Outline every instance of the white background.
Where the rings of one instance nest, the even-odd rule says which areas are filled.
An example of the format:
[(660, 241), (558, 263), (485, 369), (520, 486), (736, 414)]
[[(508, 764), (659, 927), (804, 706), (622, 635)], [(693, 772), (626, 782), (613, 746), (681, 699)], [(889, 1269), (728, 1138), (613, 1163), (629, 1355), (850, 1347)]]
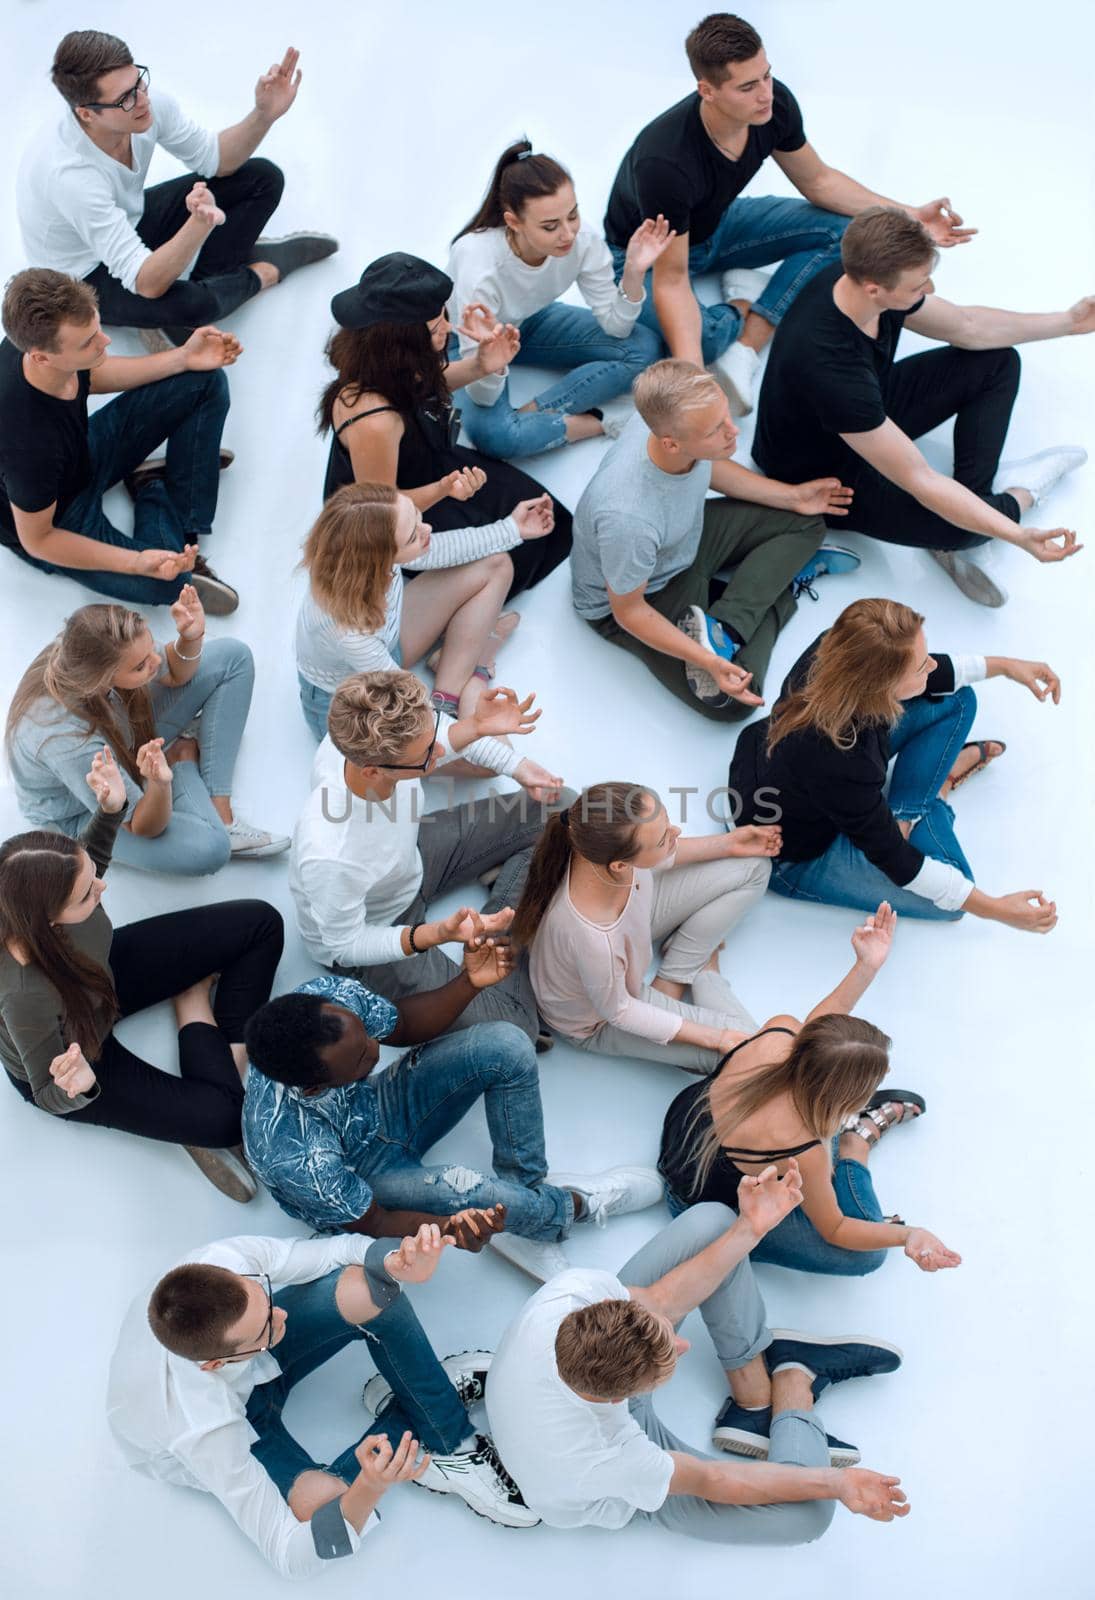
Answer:
[[(360, 1556), (323, 1574), (325, 1594), (603, 1594), (614, 1582), (638, 1599), (663, 1594), (873, 1595), (1087, 1593), (1090, 1478), (1090, 1053), (1081, 1029), (1091, 950), (1091, 550), (1060, 568), (1010, 554), (1011, 604), (994, 613), (965, 602), (926, 555), (852, 537), (864, 563), (856, 577), (826, 580), (780, 641), (770, 684), (853, 597), (898, 596), (927, 612), (933, 648), (1049, 657), (1066, 686), (1057, 709), (1002, 681), (985, 685), (976, 733), (1006, 738), (1008, 755), (958, 797), (961, 834), (981, 885), (992, 892), (1039, 886), (1059, 898), (1060, 928), (1042, 940), (969, 919), (956, 927), (908, 923), (863, 1012), (895, 1038), (893, 1081), (926, 1093), (929, 1116), (888, 1138), (874, 1161), (882, 1205), (934, 1228), (966, 1257), (959, 1272), (927, 1278), (900, 1255), (862, 1282), (759, 1270), (774, 1323), (885, 1336), (906, 1349), (899, 1375), (838, 1390), (824, 1407), (831, 1428), (861, 1444), (865, 1463), (901, 1474), (914, 1508), (907, 1522), (879, 1527), (840, 1510), (823, 1544), (786, 1552), (695, 1545), (638, 1525), (621, 1533), (499, 1530), (451, 1502), (400, 1488)], [(237, 617), (210, 626), (248, 639), (258, 660), (258, 687), (237, 776), (242, 811), (288, 832), (306, 792), (311, 743), (297, 706), (291, 641), (300, 543), (319, 507), (325, 452), (312, 427), (331, 297), (377, 255), (398, 247), (444, 262), (448, 238), (473, 210), (497, 151), (520, 131), (570, 165), (588, 217), (598, 220), (617, 161), (640, 126), (691, 88), (681, 43), (700, 6), (640, 0), (625, 5), (379, 4), (148, 5), (4, 2), (2, 276), (24, 266), (12, 202), (14, 167), (29, 130), (60, 107), (46, 76), (56, 41), (69, 27), (109, 27), (200, 120), (222, 128), (249, 109), (253, 80), (291, 41), (303, 51), (299, 102), (262, 147), (288, 174), (276, 231), (313, 226), (341, 236), (341, 253), (228, 319), (244, 342), (225, 436), (238, 458), (225, 478), (210, 557), (244, 595)], [(189, 1247), (232, 1232), (294, 1229), (268, 1198), (238, 1209), (205, 1184), (182, 1152), (106, 1131), (62, 1127), (0, 1089), (0, 1169), (7, 1311), (1, 1322), (7, 1589), (13, 1596), (259, 1596), (279, 1584), (213, 1500), (143, 1479), (121, 1466), (104, 1423), (103, 1391), (115, 1328), (130, 1297)], [(980, 237), (941, 261), (937, 287), (952, 299), (1033, 309), (1059, 309), (1095, 287), (1090, 171), (1093, 11), (1076, 0), (892, 6), (788, 0), (751, 7), (777, 72), (800, 98), (808, 136), (825, 159), (904, 202), (948, 193)], [(565, 569), (519, 603), (525, 618), (499, 680), (538, 692), (545, 714), (534, 752), (577, 787), (604, 777), (711, 788), (724, 783), (734, 733), (692, 717), (632, 660), (604, 644), (572, 614)], [(683, 1080), (671, 1070), (556, 1050), (540, 1063), (551, 1159), (572, 1169), (654, 1158), (664, 1108)], [(756, 1016), (808, 1009), (845, 971), (853, 914), (767, 898), (723, 955), (723, 967)], [(1093, 340), (1029, 347), (1007, 454), (1091, 439)], [(527, 1287), (502, 1261), (458, 1256), (414, 1300), (440, 1353), (494, 1343)], [(39, 576), (3, 553), (0, 667), (4, 691), (87, 593), (67, 580)], [(214, 885), (112, 871), (107, 904), (116, 923), (191, 903), (259, 893), (291, 913), (284, 860), (231, 866)], [(288, 1419), (320, 1460), (334, 1455), (365, 1425), (357, 1394), (369, 1361), (356, 1351), (297, 1391)], [(697, 1344), (659, 1403), (669, 1423), (702, 1448), (725, 1386), (699, 1324)], [(663, 1217), (660, 1209), (573, 1236), (572, 1259), (615, 1268)], [(586, 442), (531, 466), (572, 507), (603, 446)], [(1057, 494), (1044, 518), (1091, 531), (1093, 466)], [(173, 1036), (167, 1009), (123, 1028), (123, 1038), (173, 1068)], [(479, 1112), (441, 1147), (474, 1163), (490, 1160)], [(291, 934), (279, 984), (289, 988), (312, 970)], [(21, 825), (5, 792), (0, 828)], [(770, 164), (759, 192), (787, 187)], [(688, 831), (714, 827), (694, 810)]]

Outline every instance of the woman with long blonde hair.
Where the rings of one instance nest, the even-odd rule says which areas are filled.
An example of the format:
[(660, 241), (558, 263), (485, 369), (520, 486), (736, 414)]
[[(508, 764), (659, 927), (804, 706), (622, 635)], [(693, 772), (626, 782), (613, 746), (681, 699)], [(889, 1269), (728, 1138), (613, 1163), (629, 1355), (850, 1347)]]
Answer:
[(1023, 930), (1046, 933), (1056, 924), (1056, 906), (1036, 888), (993, 897), (978, 888), (955, 832), (951, 797), (959, 786), (1005, 753), (1002, 739), (967, 739), (978, 706), (972, 683), (1001, 676), (1027, 688), (1039, 702), (1060, 700), (1060, 679), (1046, 663), (1002, 656), (930, 655), (922, 615), (896, 600), (863, 598), (849, 606), (793, 666), (770, 716), (747, 727), (738, 740), (728, 777), (734, 820), (781, 823), (782, 847), (768, 886), (783, 896), (870, 911), (884, 898), (903, 916), (954, 921), (966, 912)]
[(187, 584), (171, 609), (177, 637), (157, 647), (142, 615), (119, 604), (90, 604), (72, 613), (58, 637), (35, 658), (22, 677), (9, 708), (6, 735), (7, 752), (21, 809), (30, 823), (77, 837), (86, 825), (92, 808), (84, 777), (94, 756), (109, 747), (118, 765), (126, 791), (126, 814), (114, 845), (114, 859), (131, 867), (192, 875), (215, 872), (231, 858), (264, 857), (288, 848), (289, 841), (245, 821), (234, 813), (231, 797), (233, 773), (254, 686), (254, 664), (249, 646), (232, 638), (205, 642), (205, 617), (197, 592)]
[[(302, 563), (308, 575), (309, 589), (297, 615), (296, 646), (301, 705), (315, 737), (324, 738), (330, 701), (340, 681), (357, 672), (396, 670), (418, 664), (440, 639), (441, 643), (428, 662), (435, 675), (434, 705), (451, 716), (470, 715), (485, 683), (491, 681), (496, 651), (521, 620), (516, 612), (501, 613), (514, 570), (507, 552), (541, 514), (534, 505), (519, 505), (511, 516), (483, 527), (458, 529), (435, 536), (412, 499), (384, 483), (353, 483), (337, 491), (328, 501), (305, 541)], [(404, 567), (417, 581), (405, 586)]]

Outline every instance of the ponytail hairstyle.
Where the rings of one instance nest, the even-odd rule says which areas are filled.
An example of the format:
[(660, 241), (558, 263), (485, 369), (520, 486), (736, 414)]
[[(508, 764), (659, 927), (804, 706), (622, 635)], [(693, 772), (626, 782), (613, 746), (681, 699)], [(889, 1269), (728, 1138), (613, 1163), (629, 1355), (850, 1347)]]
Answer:
[(452, 243), (469, 233), (476, 233), (505, 226), (504, 214), (508, 211), (520, 217), (529, 201), (554, 195), (565, 183), (571, 182), (571, 174), (559, 162), (544, 154), (534, 154), (531, 142), (525, 137), (507, 147), (498, 160), (486, 193), (477, 213), (453, 238)]
[(398, 491), (388, 484), (352, 483), (343, 487), (329, 498), (305, 542), (301, 564), (308, 573), (314, 600), (339, 626), (359, 632), (377, 632), (383, 625), (386, 612), (386, 598), (397, 556), (396, 535)]
[(886, 599), (861, 599), (847, 607), (821, 639), (803, 685), (775, 706), (769, 721), (767, 748), (769, 755), (786, 736), (809, 728), (824, 735), (839, 749), (849, 750), (855, 746), (858, 728), (873, 725), (895, 726), (904, 707), (894, 691), (908, 669), (911, 652), (925, 617), (900, 602)]
[(0, 846), (0, 946), (18, 945), (55, 988), (61, 999), (64, 1031), (69, 1042), (76, 1041), (89, 1062), (99, 1055), (103, 1011), (112, 1022), (118, 1014), (117, 998), (109, 971), (73, 946), (65, 926), (54, 926), (52, 920), (62, 912), (73, 890), (84, 853), (78, 841), (48, 830), (36, 830), (12, 837)]
[(111, 704), (111, 681), (126, 650), (149, 628), (142, 615), (118, 604), (97, 603), (81, 607), (68, 618), (59, 636), (34, 659), (17, 686), (8, 714), (6, 740), (9, 753), (19, 724), (42, 700), (53, 700), (58, 720), (62, 709), (82, 719), (88, 734), (109, 743), (119, 763), (134, 781), (143, 783), (136, 764), (136, 751), (155, 736), (151, 697), (147, 687), (112, 690), (127, 715), (131, 734), (123, 734)]
[(723, 1146), (732, 1144), (734, 1129), (778, 1096), (789, 1095), (796, 1111), (812, 1135), (825, 1142), (836, 1134), (845, 1117), (863, 1108), (888, 1071), (891, 1040), (874, 1025), (853, 1016), (828, 1013), (806, 1023), (795, 1036), (789, 1053), (783, 1061), (761, 1067), (744, 1079), (717, 1120), (712, 1117), (706, 1131), (701, 1126), (709, 1114), (709, 1096), (700, 1095), (683, 1138), (696, 1164), (691, 1193), (701, 1194)]
[(637, 852), (636, 839), (638, 828), (654, 814), (660, 802), (654, 792), (641, 785), (616, 782), (593, 784), (567, 809), (548, 819), (533, 854), (526, 883), (511, 929), (511, 939), (516, 948), (527, 948), (532, 942), (552, 898), (568, 874), (571, 858), (576, 855), (603, 868), (614, 861), (627, 861)]

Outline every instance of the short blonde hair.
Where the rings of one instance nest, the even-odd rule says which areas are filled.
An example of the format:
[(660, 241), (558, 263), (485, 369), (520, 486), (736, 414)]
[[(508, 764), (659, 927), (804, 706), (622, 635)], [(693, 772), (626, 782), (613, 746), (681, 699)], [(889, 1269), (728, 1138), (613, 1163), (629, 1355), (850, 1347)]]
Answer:
[(720, 396), (722, 391), (716, 381), (709, 373), (689, 362), (674, 357), (653, 363), (636, 378), (633, 387), (633, 396), (636, 408), (646, 424), (656, 436), (673, 436), (674, 428), (680, 426), (685, 413), (700, 409)]
[(629, 1300), (603, 1300), (569, 1313), (558, 1327), (555, 1344), (556, 1363), (560, 1378), (574, 1391), (602, 1401), (619, 1401), (654, 1388), (668, 1376), (677, 1361), (673, 1336), (667, 1325), (637, 1301)]
[(383, 766), (390, 761), (398, 762), (408, 745), (426, 730), (430, 708), (426, 686), (411, 672), (398, 670), (355, 674), (344, 680), (335, 692), (328, 715), (328, 730), (333, 743), (346, 760), (357, 766)]

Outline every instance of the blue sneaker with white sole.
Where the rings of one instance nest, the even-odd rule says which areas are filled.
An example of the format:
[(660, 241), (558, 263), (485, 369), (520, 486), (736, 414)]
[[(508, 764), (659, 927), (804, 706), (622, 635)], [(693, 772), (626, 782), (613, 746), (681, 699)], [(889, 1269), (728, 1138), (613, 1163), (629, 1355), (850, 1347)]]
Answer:
[(815, 1374), (812, 1389), (816, 1400), (830, 1385), (854, 1378), (881, 1375), (895, 1371), (901, 1365), (902, 1353), (897, 1346), (861, 1336), (824, 1336), (790, 1330), (772, 1329), (772, 1342), (764, 1353), (770, 1373), (789, 1363), (801, 1364)]
[[(772, 1412), (770, 1407), (750, 1410), (739, 1406), (731, 1396), (718, 1414), (712, 1436), (712, 1442), (715, 1447), (724, 1451), (760, 1460), (767, 1459), (769, 1454)], [(853, 1445), (827, 1435), (831, 1466), (843, 1468), (857, 1464), (861, 1458), (859, 1450)]]
[(839, 546), (823, 544), (811, 559), (792, 580), (793, 595), (797, 600), (804, 592), (815, 602), (818, 598), (812, 584), (817, 578), (827, 575), (845, 575), (858, 569), (861, 564), (861, 558), (851, 551)]
[[(695, 643), (728, 661), (733, 660), (740, 646), (727, 635), (722, 623), (705, 613), (699, 605), (691, 605), (678, 616), (676, 627)], [(687, 660), (684, 664), (687, 682), (693, 694), (706, 705), (720, 709), (730, 704), (731, 696), (721, 689), (709, 672)]]

